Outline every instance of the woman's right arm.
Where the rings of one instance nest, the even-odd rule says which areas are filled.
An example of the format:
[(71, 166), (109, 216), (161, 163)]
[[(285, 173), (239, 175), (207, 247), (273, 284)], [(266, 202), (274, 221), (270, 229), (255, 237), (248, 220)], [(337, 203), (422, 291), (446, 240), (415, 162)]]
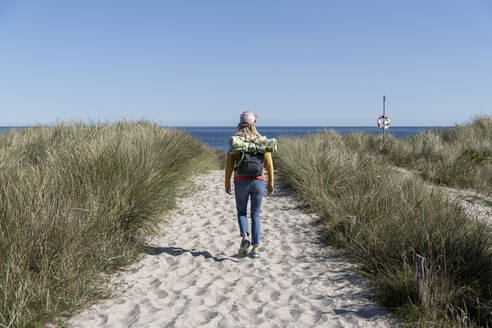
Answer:
[(225, 172), (225, 191), (229, 194), (231, 194), (231, 184), (230, 182), (234, 166), (235, 158), (235, 154), (228, 151), (226, 159)]

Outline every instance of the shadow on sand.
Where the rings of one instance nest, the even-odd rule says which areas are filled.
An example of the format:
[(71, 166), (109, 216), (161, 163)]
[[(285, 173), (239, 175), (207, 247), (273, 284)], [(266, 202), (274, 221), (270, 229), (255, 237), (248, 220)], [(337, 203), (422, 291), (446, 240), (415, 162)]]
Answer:
[(215, 256), (213, 256), (210, 252), (206, 251), (198, 251), (194, 249), (189, 250), (179, 247), (162, 247), (148, 246), (144, 246), (144, 252), (149, 255), (158, 255), (164, 253), (174, 256), (179, 256), (185, 253), (190, 253), (193, 257), (202, 256), (206, 259), (212, 259), (217, 262), (221, 262), (227, 260), (235, 262), (239, 262), (238, 261), (228, 257), (219, 258)]

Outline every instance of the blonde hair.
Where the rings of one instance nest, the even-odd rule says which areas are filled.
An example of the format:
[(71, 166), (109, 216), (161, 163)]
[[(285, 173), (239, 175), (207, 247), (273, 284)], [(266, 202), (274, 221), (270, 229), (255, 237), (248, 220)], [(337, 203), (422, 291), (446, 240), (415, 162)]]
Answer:
[(236, 135), (239, 136), (250, 139), (256, 139), (261, 137), (261, 136), (258, 131), (257, 131), (255, 122), (250, 123), (246, 122), (240, 122), (237, 127), (237, 130)]

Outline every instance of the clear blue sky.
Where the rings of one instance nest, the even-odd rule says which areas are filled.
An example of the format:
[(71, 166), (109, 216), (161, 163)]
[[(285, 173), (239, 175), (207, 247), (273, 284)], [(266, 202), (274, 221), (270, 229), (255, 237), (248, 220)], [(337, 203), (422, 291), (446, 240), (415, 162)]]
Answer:
[(242, 110), (248, 109), (258, 113), (258, 125), (375, 125), (384, 93), (388, 99), (388, 113), (394, 125), (450, 125), (468, 120), (475, 114), (492, 114), (492, 0), (326, 1), (264, 1), (214, 0), (132, 1), (0, 0), (0, 126), (53, 123), (59, 120), (107, 120), (145, 118), (167, 125), (235, 125)]

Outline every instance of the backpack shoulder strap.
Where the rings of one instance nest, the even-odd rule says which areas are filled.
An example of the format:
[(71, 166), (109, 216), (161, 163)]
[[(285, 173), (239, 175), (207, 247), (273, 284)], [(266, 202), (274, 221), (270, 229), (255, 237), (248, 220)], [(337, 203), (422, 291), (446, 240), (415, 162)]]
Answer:
[(240, 165), (244, 159), (245, 153), (246, 152), (241, 152), (241, 158), (235, 162), (235, 165), (233, 170), (237, 170), (237, 169)]

